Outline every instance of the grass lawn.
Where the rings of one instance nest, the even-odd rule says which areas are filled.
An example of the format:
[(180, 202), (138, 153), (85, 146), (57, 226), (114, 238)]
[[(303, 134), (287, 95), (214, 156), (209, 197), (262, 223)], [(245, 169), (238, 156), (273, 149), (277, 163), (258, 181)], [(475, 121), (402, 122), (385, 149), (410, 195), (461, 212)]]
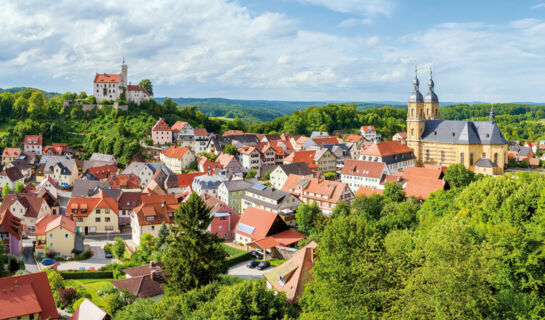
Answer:
[(281, 259), (273, 258), (269, 260), (268, 260), (271, 265), (272, 266), (276, 267), (280, 265), (286, 261), (287, 260)]
[(105, 285), (116, 279), (111, 278), (109, 279), (102, 279), (77, 279), (65, 280), (66, 286), (81, 287), (85, 288), (87, 292), (91, 295), (91, 299), (93, 303), (102, 308), (106, 307), (103, 300), (96, 292)]
[(222, 245), (225, 250), (229, 255), (231, 257), (239, 256), (245, 254), (246, 252), (245, 250), (237, 249), (225, 244), (222, 244)]

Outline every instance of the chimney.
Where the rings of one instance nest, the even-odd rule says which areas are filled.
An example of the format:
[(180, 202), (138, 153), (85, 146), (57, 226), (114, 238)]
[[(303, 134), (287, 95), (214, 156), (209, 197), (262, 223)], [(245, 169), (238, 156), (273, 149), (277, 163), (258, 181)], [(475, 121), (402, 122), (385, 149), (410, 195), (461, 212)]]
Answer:
[(155, 281), (157, 276), (156, 273), (158, 271), (154, 270), (151, 270), (150, 275), (151, 280)]
[(166, 204), (166, 200), (163, 200), (162, 205), (161, 203), (161, 207), (165, 207)]
[(154, 262), (152, 261), (150, 261), (149, 266), (151, 268), (155, 267), (154, 266)]

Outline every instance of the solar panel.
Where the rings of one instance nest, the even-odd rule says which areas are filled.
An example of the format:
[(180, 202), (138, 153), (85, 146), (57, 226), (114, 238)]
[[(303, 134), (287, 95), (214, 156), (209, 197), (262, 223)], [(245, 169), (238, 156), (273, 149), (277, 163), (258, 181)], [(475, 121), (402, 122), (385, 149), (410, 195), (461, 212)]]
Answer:
[(262, 191), (266, 189), (267, 187), (264, 185), (258, 184), (256, 184), (252, 186), (253, 189), (254, 187), (254, 189)]
[(256, 227), (249, 226), (239, 222), (236, 228), (236, 230), (249, 234), (252, 234), (254, 232), (255, 228)]

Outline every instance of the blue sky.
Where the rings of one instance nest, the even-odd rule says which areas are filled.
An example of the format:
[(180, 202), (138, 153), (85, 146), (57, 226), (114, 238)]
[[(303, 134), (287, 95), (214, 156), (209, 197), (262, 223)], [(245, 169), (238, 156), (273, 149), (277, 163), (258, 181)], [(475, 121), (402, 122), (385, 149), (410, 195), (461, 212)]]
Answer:
[(411, 89), (414, 65), (418, 65), (422, 92), (427, 91), (428, 69), (433, 67), (436, 90), (441, 101), (482, 101), (497, 102), (520, 101), (545, 102), (545, 0), (508, 1), (330, 0), (228, 0), (96, 1), (51, 1), (35, 0), (27, 2), (0, 0), (3, 9), (0, 13), (4, 33), (0, 34), (0, 87), (31, 86), (51, 91), (90, 91), (95, 72), (117, 73), (123, 55), (129, 64), (129, 78), (133, 83), (147, 77), (154, 83), (156, 96), (189, 97), (218, 97), (248, 99), (293, 100), (406, 101)]

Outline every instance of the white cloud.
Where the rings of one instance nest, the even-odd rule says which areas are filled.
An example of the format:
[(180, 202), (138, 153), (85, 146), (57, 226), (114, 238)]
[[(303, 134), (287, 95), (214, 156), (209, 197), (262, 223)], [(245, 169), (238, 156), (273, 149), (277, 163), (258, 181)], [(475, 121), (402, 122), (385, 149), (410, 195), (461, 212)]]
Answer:
[(393, 11), (393, 3), (389, 0), (298, 0), (301, 2), (325, 7), (330, 10), (342, 13), (350, 13), (365, 16), (388, 15)]
[(545, 3), (539, 3), (535, 5), (530, 8), (533, 9), (545, 8)]
[(371, 18), (358, 19), (350, 18), (351, 19), (347, 19), (340, 22), (338, 26), (341, 27), (353, 27), (361, 25), (367, 25), (372, 23), (373, 22)]
[[(3, 31), (0, 35), (0, 83), (2, 87), (26, 85), (59, 91), (90, 90), (95, 72), (117, 72), (123, 55), (129, 63), (129, 80), (135, 82), (143, 78), (151, 78), (158, 95), (311, 100), (405, 100), (411, 89), (413, 65), (419, 64), (423, 87), (428, 82), (423, 70), (433, 65), (437, 91), (442, 101), (483, 100), (506, 101), (545, 101), (544, 83), (545, 65), (545, 21), (537, 19), (523, 19), (500, 25), (490, 25), (482, 23), (444, 23), (413, 34), (382, 36), (335, 35), (301, 29), (296, 21), (282, 14), (269, 12), (256, 14), (234, 2), (225, 0), (161, 1), (101, 2), (97, 1), (45, 3), (39, 0), (22, 4), (16, 1), (0, 0)], [(340, 12), (360, 12), (359, 23), (374, 14), (388, 14), (389, 10), (368, 7), (374, 1), (329, 1), (329, 6)], [(325, 4), (321, 0), (304, 0)]]

